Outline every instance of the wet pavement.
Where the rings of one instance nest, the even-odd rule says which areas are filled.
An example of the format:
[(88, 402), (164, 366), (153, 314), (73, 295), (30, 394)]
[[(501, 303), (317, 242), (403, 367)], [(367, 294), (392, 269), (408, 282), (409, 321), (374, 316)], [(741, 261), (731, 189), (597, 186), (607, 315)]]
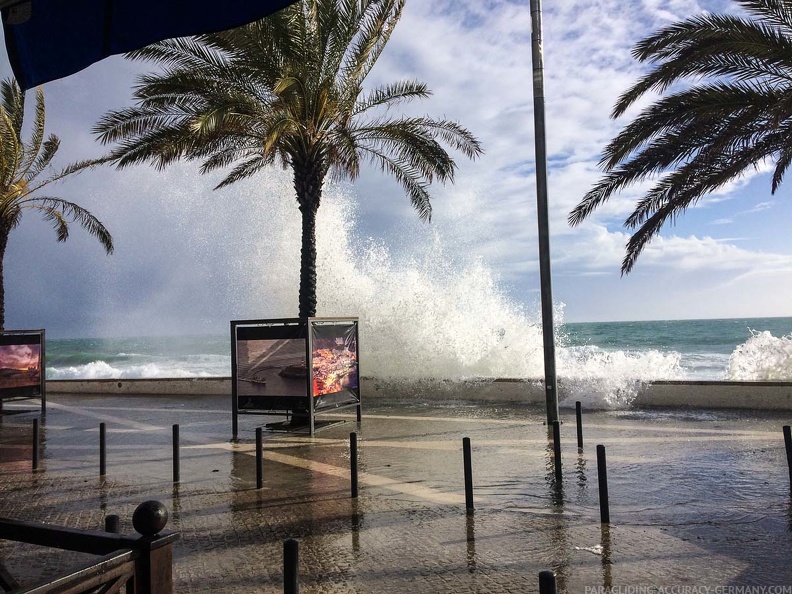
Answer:
[[(182, 533), (173, 553), (176, 592), (227, 593), (276, 592), (283, 590), (283, 540), (299, 540), (301, 592), (538, 592), (538, 572), (554, 569), (560, 592), (593, 592), (709, 591), (728, 586), (790, 586), (776, 590), (792, 593), (792, 505), (782, 426), (790, 423), (790, 414), (679, 410), (584, 411), (584, 449), (577, 449), (574, 409), (562, 409), (563, 483), (556, 486), (543, 410), (511, 404), (364, 402), (364, 422), (356, 424), (353, 410), (322, 417), (341, 422), (311, 437), (264, 431), (264, 488), (256, 489), (255, 428), (274, 418), (241, 415), (239, 442), (231, 443), (230, 398), (205, 396), (175, 397), (51, 395), (40, 428), (42, 444), (39, 471), (32, 472), (32, 422), (40, 413), (32, 402), (6, 403), (0, 422), (0, 517), (46, 522), (76, 528), (101, 529), (108, 513), (121, 516), (121, 532), (132, 534), (131, 514), (142, 500), (161, 500), (171, 512), (167, 529)], [(0, 560), (17, 579), (27, 584), (81, 562), (88, 556), (0, 541)], [(596, 444), (607, 447), (611, 524), (600, 524)], [(462, 437), (471, 437), (475, 512), (465, 514)], [(359, 433), (359, 498), (350, 498), (350, 431)], [(180, 483), (172, 482), (172, 424), (180, 424)], [(99, 423), (107, 427), (107, 473), (99, 477)]]

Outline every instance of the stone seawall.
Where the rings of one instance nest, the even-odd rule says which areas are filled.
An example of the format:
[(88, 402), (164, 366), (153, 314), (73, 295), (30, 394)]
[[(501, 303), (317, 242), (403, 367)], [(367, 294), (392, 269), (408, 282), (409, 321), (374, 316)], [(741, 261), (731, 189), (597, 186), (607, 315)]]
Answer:
[(47, 394), (68, 393), (88, 394), (159, 395), (189, 395), (193, 394), (206, 395), (231, 394), (231, 379), (219, 377), (207, 378), (142, 379), (109, 379), (75, 380), (47, 380), (46, 385)]
[[(751, 409), (776, 410), (792, 410), (792, 382), (662, 381), (644, 386), (633, 402), (637, 406)], [(537, 380), (503, 379), (461, 382), (443, 381), (418, 381), (398, 384), (370, 378), (362, 378), (361, 391), (364, 403), (368, 398), (466, 400), (480, 400), (498, 402), (521, 402), (541, 405), (545, 402), (542, 382)], [(182, 396), (195, 395), (231, 395), (231, 378), (225, 377), (206, 378), (85, 380), (47, 380), (47, 394), (67, 393)], [(562, 400), (566, 397), (561, 381), (560, 396)]]

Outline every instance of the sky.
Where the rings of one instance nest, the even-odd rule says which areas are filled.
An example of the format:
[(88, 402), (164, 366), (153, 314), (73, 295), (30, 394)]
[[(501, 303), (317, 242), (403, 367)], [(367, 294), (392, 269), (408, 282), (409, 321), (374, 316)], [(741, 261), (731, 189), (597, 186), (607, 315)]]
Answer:
[[(632, 59), (630, 49), (641, 38), (667, 24), (701, 12), (736, 12), (732, 2), (679, 0), (561, 0), (543, 3), (543, 47), (553, 299), (566, 322), (739, 317), (792, 316), (792, 243), (788, 230), (792, 215), (789, 181), (772, 196), (769, 175), (762, 170), (700, 201), (647, 247), (631, 274), (621, 277), (620, 268), (628, 235), (623, 224), (642, 188), (630, 188), (612, 199), (583, 224), (571, 229), (566, 216), (601, 175), (597, 165), (602, 149), (636, 111), (614, 122), (609, 115), (616, 98), (640, 76), (644, 67)], [(225, 332), (231, 319), (297, 316), (297, 213), (288, 175), (277, 170), (220, 192), (211, 190), (220, 177), (203, 175), (189, 162), (160, 171), (145, 165), (118, 171), (110, 168), (86, 171), (53, 187), (51, 194), (80, 203), (102, 220), (114, 236), (116, 252), (107, 257), (98, 242), (75, 226), (67, 243), (58, 244), (51, 229), (30, 211), (11, 235), (5, 261), (6, 328), (46, 328), (50, 337)], [(373, 245), (396, 261), (443, 267), (484, 270), (499, 292), (532, 315), (539, 309), (539, 291), (530, 20), (529, 2), (462, 0), (430, 2), (408, 0), (402, 19), (370, 78), (371, 85), (406, 79), (425, 81), (434, 95), (404, 110), (458, 121), (480, 139), (486, 153), (474, 162), (455, 154), (459, 168), (453, 185), (432, 187), (433, 222), (421, 223), (397, 183), (374, 169), (364, 170), (356, 182), (326, 187), (321, 217), (327, 210), (330, 229), (345, 226), (344, 238), (319, 241), (331, 255), (323, 260), (339, 283), (348, 278), (340, 267), (356, 265), (333, 253), (365, 251)], [(64, 79), (43, 85), (47, 108), (47, 131), (61, 138), (58, 166), (104, 154), (90, 129), (106, 111), (130, 106), (135, 77), (154, 68), (117, 55)], [(324, 299), (320, 282), (318, 315), (336, 315)], [(442, 253), (442, 264), (427, 262), (426, 252)], [(11, 76), (3, 54), (0, 76)]]

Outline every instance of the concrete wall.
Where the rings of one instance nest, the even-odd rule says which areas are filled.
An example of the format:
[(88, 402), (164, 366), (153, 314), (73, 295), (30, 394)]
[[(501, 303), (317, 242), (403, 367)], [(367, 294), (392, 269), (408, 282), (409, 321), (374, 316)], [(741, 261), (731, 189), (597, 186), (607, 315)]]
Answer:
[(666, 382), (656, 382), (647, 387), (636, 397), (634, 404), (640, 406), (660, 406), (679, 407), (784, 410), (792, 410), (792, 382), (703, 382), (664, 381)]
[[(744, 382), (664, 381), (645, 386), (633, 402), (637, 406), (792, 410), (792, 382)], [(418, 381), (397, 385), (377, 379), (363, 378), (361, 385), (363, 401), (383, 397), (394, 399), (433, 399), (532, 403), (542, 405), (545, 399), (542, 382), (535, 380), (500, 379), (476, 382)], [(134, 394), (183, 396), (190, 395), (231, 395), (231, 378), (219, 378), (104, 380), (64, 380), (47, 382), (47, 394), (69, 393), (88, 394)], [(561, 399), (565, 395), (561, 386)]]
[(142, 379), (126, 380), (122, 379), (108, 380), (47, 380), (46, 385), (47, 394), (67, 393), (76, 394), (100, 394), (183, 395), (199, 394), (204, 395), (231, 394), (231, 378), (215, 378)]

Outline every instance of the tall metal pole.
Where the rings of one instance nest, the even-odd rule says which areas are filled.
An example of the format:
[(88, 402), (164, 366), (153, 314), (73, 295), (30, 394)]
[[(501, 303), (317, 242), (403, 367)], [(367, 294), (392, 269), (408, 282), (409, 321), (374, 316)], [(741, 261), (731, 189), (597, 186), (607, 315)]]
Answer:
[(548, 215), (547, 174), (543, 72), (541, 14), (540, 0), (530, 0), (532, 27), (532, 50), (535, 144), (538, 230), (540, 266), (540, 283), (545, 373), (545, 388), (548, 428), (559, 419), (554, 342), (553, 315)]

